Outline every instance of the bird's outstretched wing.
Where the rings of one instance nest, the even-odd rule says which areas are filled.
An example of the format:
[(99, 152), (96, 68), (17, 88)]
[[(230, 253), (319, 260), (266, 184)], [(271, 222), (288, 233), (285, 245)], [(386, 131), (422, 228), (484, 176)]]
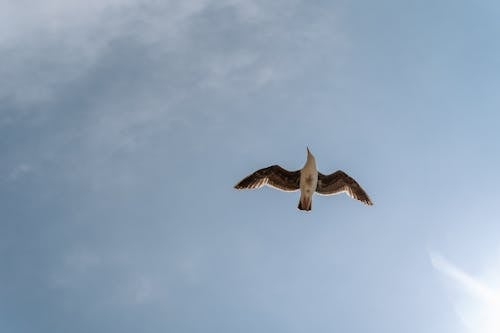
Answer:
[(289, 171), (277, 165), (275, 165), (258, 170), (243, 179), (233, 187), (237, 189), (249, 189), (258, 188), (267, 185), (285, 191), (295, 191), (299, 189), (300, 177), (300, 170), (294, 171)]
[(368, 205), (372, 205), (373, 204), (369, 197), (359, 184), (352, 178), (341, 170), (339, 170), (329, 175), (324, 175), (318, 172), (318, 181), (316, 190), (319, 194), (326, 195), (331, 195), (339, 193), (344, 192), (353, 198), (359, 200)]

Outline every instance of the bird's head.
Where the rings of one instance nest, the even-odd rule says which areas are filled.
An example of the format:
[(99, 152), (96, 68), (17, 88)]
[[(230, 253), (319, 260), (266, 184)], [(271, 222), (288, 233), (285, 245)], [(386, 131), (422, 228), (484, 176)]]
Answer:
[(310, 151), (308, 147), (306, 147), (307, 151), (307, 160), (315, 160), (314, 157)]

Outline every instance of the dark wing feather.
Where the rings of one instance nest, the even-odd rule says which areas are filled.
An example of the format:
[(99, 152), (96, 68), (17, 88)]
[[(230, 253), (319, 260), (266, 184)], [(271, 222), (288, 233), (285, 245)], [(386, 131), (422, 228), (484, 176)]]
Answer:
[(289, 171), (277, 165), (274, 165), (269, 167), (258, 170), (242, 180), (234, 186), (237, 189), (248, 189), (258, 188), (266, 185), (271, 186), (284, 191), (294, 191), (299, 189), (300, 177), (300, 170), (294, 171)]
[(318, 172), (318, 181), (316, 191), (320, 194), (327, 195), (331, 195), (336, 194), (341, 192), (345, 192), (351, 197), (355, 199), (359, 200), (368, 205), (372, 205), (373, 204), (369, 197), (359, 184), (352, 178), (341, 170), (339, 170), (329, 175), (324, 175)]

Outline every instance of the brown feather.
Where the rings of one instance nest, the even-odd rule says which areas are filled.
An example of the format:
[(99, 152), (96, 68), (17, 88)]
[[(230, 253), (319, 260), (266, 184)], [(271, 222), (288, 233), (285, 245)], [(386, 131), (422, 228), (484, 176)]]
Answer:
[(277, 165), (274, 165), (269, 167), (258, 170), (243, 179), (233, 187), (237, 189), (248, 189), (259, 188), (265, 185), (271, 186), (284, 191), (295, 191), (299, 189), (300, 177), (300, 170), (294, 171), (289, 171)]
[(355, 180), (341, 170), (339, 170), (329, 175), (324, 175), (318, 172), (318, 182), (316, 190), (319, 194), (326, 195), (331, 195), (336, 194), (342, 192), (346, 192), (349, 196), (362, 202), (368, 205), (372, 205), (373, 204), (366, 192), (362, 188)]

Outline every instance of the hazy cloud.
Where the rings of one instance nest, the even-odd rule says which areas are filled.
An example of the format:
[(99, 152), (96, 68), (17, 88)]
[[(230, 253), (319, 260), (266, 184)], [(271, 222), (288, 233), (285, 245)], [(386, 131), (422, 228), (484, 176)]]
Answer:
[[(316, 45), (336, 42), (330, 31), (328, 38), (318, 32), (323, 30), (321, 24), (330, 25), (330, 19), (323, 21), (321, 15), (298, 25), (294, 22), (301, 9), (300, 2), (276, 2), (227, 0), (173, 1), (162, 2), (137, 0), (92, 2), (85, 3), (54, 1), (42, 5), (4, 4), (3, 17), (10, 21), (0, 40), (0, 61), (5, 64), (0, 71), (0, 104), (5, 105), (6, 112), (0, 116), (0, 125), (13, 128), (24, 121), (40, 132), (39, 148), (31, 153), (35, 164), (47, 166), (56, 163), (50, 170), (63, 169), (72, 171), (58, 176), (76, 179), (96, 190), (110, 183), (126, 187), (135, 185), (138, 172), (133, 169), (138, 160), (129, 161), (127, 157), (141, 151), (145, 146), (175, 130), (184, 128), (187, 133), (195, 122), (223, 122), (226, 114), (236, 111), (227, 102), (250, 99), (251, 94), (277, 82), (286, 82), (306, 70), (314, 61), (301, 62), (304, 57), (317, 57), (309, 51)], [(27, 157), (20, 154), (13, 163), (18, 164)], [(226, 107), (207, 107), (212, 101)], [(43, 154), (44, 164), (37, 160), (41, 150)], [(21, 28), (14, 29), (13, 17)]]
[(7, 175), (6, 180), (9, 181), (14, 181), (26, 174), (29, 173), (33, 171), (33, 167), (31, 165), (24, 163), (22, 163), (18, 165)]
[[(139, 41), (147, 48), (154, 48), (158, 53), (173, 52), (193, 47), (191, 34), (193, 25), (200, 24), (192, 18), (210, 9), (214, 12), (227, 10), (237, 13), (237, 20), (248, 24), (278, 13), (277, 11), (261, 10), (261, 5), (256, 1), (239, 1), (235, 0), (217, 1), (210, 0), (172, 1), (167, 2), (130, 0), (122, 1), (111, 0), (86, 2), (53, 0), (46, 2), (4, 2), (0, 7), (0, 59), (3, 64), (0, 74), (1, 97), (13, 99), (17, 103), (23, 106), (52, 99), (60, 86), (79, 79), (99, 63), (99, 59), (112, 47), (111, 42), (121, 38), (128, 38)], [(238, 55), (233, 59), (227, 59), (229, 52), (221, 59), (213, 59), (209, 65), (209, 71), (213, 72), (209, 82), (227, 77), (228, 71), (239, 69), (249, 58)], [(230, 68), (221, 73), (220, 64), (228, 64)]]

